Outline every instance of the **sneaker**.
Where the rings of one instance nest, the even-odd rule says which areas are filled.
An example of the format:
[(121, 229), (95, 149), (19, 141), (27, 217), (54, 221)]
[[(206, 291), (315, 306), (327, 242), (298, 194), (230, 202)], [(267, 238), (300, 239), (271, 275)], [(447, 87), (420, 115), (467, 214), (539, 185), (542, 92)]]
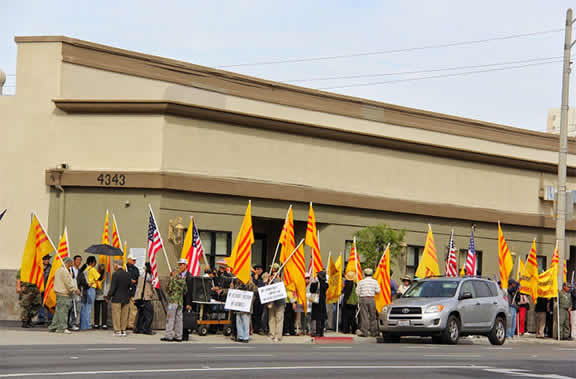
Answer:
[(174, 340), (169, 338), (164, 337), (160, 339), (162, 341), (167, 342), (171, 342)]
[(109, 328), (108, 327), (107, 325), (102, 325), (101, 328), (105, 330)]
[(100, 325), (95, 325), (94, 324), (93, 329), (100, 329)]
[(120, 332), (114, 332), (113, 335), (115, 337), (121, 337), (122, 335), (122, 333)]
[(65, 334), (72, 334), (72, 332), (70, 330), (66, 329), (62, 332)]
[(74, 331), (78, 331), (81, 329), (77, 326), (73, 326), (72, 329)]
[(121, 331), (121, 335), (122, 337), (126, 337), (127, 335), (126, 331)]

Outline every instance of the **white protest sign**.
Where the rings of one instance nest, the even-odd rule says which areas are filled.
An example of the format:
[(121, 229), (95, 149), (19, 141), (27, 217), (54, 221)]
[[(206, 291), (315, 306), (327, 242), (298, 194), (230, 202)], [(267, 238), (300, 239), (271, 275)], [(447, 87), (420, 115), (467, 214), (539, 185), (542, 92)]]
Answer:
[(243, 312), (250, 312), (252, 303), (253, 292), (249, 291), (245, 291), (232, 289), (229, 289), (224, 309), (229, 310)]
[(261, 303), (264, 304), (277, 300), (282, 299), (286, 299), (287, 295), (285, 287), (283, 282), (273, 284), (258, 288), (259, 295)]

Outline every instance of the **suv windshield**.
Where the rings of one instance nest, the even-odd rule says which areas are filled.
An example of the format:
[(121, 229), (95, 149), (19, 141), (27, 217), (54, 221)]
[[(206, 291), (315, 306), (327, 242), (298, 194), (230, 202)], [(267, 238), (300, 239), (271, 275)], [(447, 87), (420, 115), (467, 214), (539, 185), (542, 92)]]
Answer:
[(406, 291), (402, 297), (406, 298), (415, 297), (424, 297), (428, 298), (435, 297), (453, 297), (455, 294), (458, 287), (458, 282), (456, 281), (428, 280), (430, 281), (423, 281), (417, 282), (410, 288)]

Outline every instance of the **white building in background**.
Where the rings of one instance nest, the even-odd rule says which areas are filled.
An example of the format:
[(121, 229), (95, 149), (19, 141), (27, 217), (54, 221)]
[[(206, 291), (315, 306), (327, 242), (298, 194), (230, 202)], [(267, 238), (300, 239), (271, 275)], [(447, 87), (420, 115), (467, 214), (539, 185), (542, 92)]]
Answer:
[[(548, 112), (547, 128), (547, 132), (557, 134), (559, 134), (560, 128), (560, 115), (561, 111), (560, 108), (551, 108)], [(569, 109), (568, 116), (568, 135), (572, 137), (576, 137), (576, 109)]]

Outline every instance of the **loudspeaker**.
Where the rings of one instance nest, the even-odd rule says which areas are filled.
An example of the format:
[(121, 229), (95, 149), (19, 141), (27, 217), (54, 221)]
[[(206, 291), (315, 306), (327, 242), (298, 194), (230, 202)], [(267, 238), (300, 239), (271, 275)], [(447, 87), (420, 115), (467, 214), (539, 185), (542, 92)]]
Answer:
[(199, 302), (210, 302), (211, 297), (212, 279), (208, 277), (192, 277), (192, 288), (193, 292), (192, 297), (192, 301)]

